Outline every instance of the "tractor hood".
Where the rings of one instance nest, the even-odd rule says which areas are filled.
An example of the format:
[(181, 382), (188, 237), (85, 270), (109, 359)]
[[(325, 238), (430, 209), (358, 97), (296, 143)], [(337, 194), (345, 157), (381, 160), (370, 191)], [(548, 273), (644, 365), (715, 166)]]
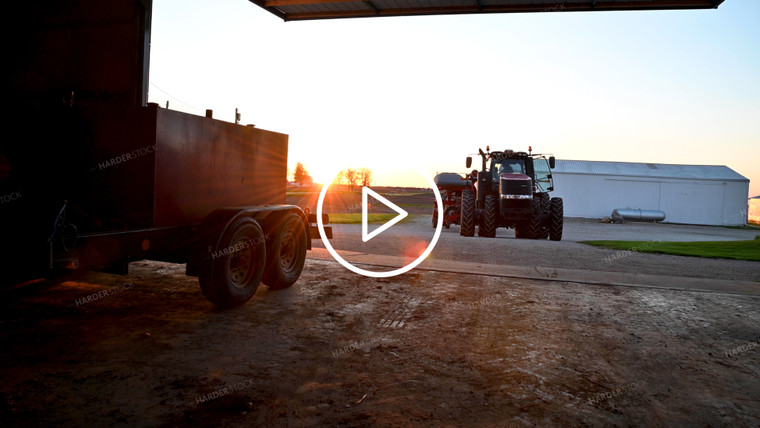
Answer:
[(532, 181), (530, 177), (524, 174), (516, 173), (502, 173), (499, 177), (499, 191), (501, 199), (531, 199), (533, 194), (532, 187), (533, 189)]

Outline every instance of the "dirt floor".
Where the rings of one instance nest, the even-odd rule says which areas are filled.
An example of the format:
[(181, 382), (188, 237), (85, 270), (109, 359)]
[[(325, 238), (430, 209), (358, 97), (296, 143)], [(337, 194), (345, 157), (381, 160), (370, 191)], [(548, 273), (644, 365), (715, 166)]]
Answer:
[[(519, 268), (567, 264), (600, 277), (631, 271), (657, 275), (693, 276), (705, 281), (759, 285), (760, 263), (680, 258), (635, 253), (610, 263), (603, 260), (614, 252), (571, 242), (513, 240), (509, 231), (500, 229), (497, 239), (462, 238), (454, 226), (443, 233), (429, 263), (471, 263), (472, 273), (419, 269), (386, 280), (363, 277), (346, 270), (319, 248), (310, 253), (303, 275), (291, 289), (273, 291), (262, 285), (251, 301), (237, 308), (221, 311), (204, 299), (196, 279), (184, 276), (184, 265), (144, 261), (132, 263), (127, 277), (92, 272), (57, 280), (29, 282), (0, 292), (0, 427), (51, 426), (224, 426), (337, 426), (543, 427), (548, 426), (760, 426), (760, 295), (754, 288), (734, 288), (734, 292), (712, 292), (611, 285), (554, 279), (506, 277)], [(362, 254), (389, 254), (415, 250), (432, 228), (423, 220), (396, 225), (363, 248), (347, 224), (336, 228), (335, 245)], [(607, 225), (569, 221), (567, 233), (631, 233), (644, 239), (650, 233), (726, 235), (720, 228), (690, 232), (677, 228), (601, 229)], [(349, 212), (359, 202), (350, 195), (333, 199), (337, 211)], [(429, 213), (429, 208), (407, 194), (406, 207)], [(501, 275), (476, 275), (480, 261)]]
[(631, 288), (417, 271), (389, 279), (373, 279), (357, 276), (333, 262), (310, 259), (299, 282), (293, 288), (274, 292), (262, 286), (250, 303), (222, 312), (203, 299), (196, 279), (183, 276), (183, 266), (154, 262), (134, 262), (127, 277), (90, 273), (63, 281), (34, 283), (4, 291), (0, 335), (2, 339), (0, 378), (1, 426), (419, 426), (757, 426), (760, 420), (760, 300), (759, 296)]

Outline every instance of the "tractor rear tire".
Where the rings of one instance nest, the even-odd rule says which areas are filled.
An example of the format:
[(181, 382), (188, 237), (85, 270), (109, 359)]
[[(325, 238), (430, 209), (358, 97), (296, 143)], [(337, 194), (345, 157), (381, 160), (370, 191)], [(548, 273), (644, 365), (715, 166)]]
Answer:
[(225, 229), (214, 250), (210, 268), (207, 272), (199, 276), (199, 282), (204, 296), (213, 303), (221, 307), (231, 307), (241, 305), (250, 299), (255, 293), (259, 286), (264, 272), (266, 259), (266, 245), (264, 233), (256, 220), (248, 217), (241, 217)]
[(271, 289), (283, 289), (292, 286), (298, 279), (304, 268), (307, 247), (306, 226), (302, 217), (291, 211), (282, 218), (274, 229), (274, 234), (271, 245), (268, 249), (266, 267), (262, 279), (263, 283)]
[(470, 237), (474, 236), (475, 228), (475, 196), (473, 190), (463, 190), (462, 195), (461, 220), (460, 235)]
[(492, 238), (495, 237), (497, 227), (498, 215), (498, 201), (495, 194), (490, 194), (485, 196), (484, 215), (483, 220), (478, 230), (478, 235), (482, 237), (488, 237)]
[(551, 201), (550, 215), (549, 238), (553, 241), (559, 241), (562, 239), (563, 229), (563, 217), (564, 219), (563, 200), (560, 198), (552, 198)]
[(533, 213), (527, 223), (527, 239), (540, 239), (543, 235), (543, 225), (541, 224), (542, 204), (541, 198), (534, 197), (532, 200)]
[(432, 227), (435, 228), (437, 227), (438, 217), (438, 211), (436, 210), (435, 209), (432, 215)]

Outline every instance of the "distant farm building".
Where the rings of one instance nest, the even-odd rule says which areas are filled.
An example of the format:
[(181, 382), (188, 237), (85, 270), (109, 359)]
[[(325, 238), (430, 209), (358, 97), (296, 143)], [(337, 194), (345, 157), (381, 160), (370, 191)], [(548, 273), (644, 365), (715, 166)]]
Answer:
[(557, 160), (553, 175), (555, 182), (555, 195), (564, 198), (564, 212), (566, 217), (601, 218), (610, 216), (613, 210), (626, 208), (664, 211), (666, 215), (665, 222), (708, 225), (744, 225), (747, 220), (747, 202), (749, 187), (749, 180), (726, 166), (682, 165), (618, 162)]

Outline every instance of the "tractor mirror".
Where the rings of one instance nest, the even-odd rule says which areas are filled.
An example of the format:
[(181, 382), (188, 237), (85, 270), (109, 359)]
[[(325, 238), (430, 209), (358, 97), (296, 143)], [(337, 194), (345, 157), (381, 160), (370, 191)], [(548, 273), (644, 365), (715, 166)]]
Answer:
[(471, 157), (467, 157), (466, 160), (466, 168), (470, 168), (472, 164), (472, 159)]
[(549, 165), (551, 169), (554, 169), (556, 164), (556, 161), (554, 156), (550, 156), (549, 159)]

